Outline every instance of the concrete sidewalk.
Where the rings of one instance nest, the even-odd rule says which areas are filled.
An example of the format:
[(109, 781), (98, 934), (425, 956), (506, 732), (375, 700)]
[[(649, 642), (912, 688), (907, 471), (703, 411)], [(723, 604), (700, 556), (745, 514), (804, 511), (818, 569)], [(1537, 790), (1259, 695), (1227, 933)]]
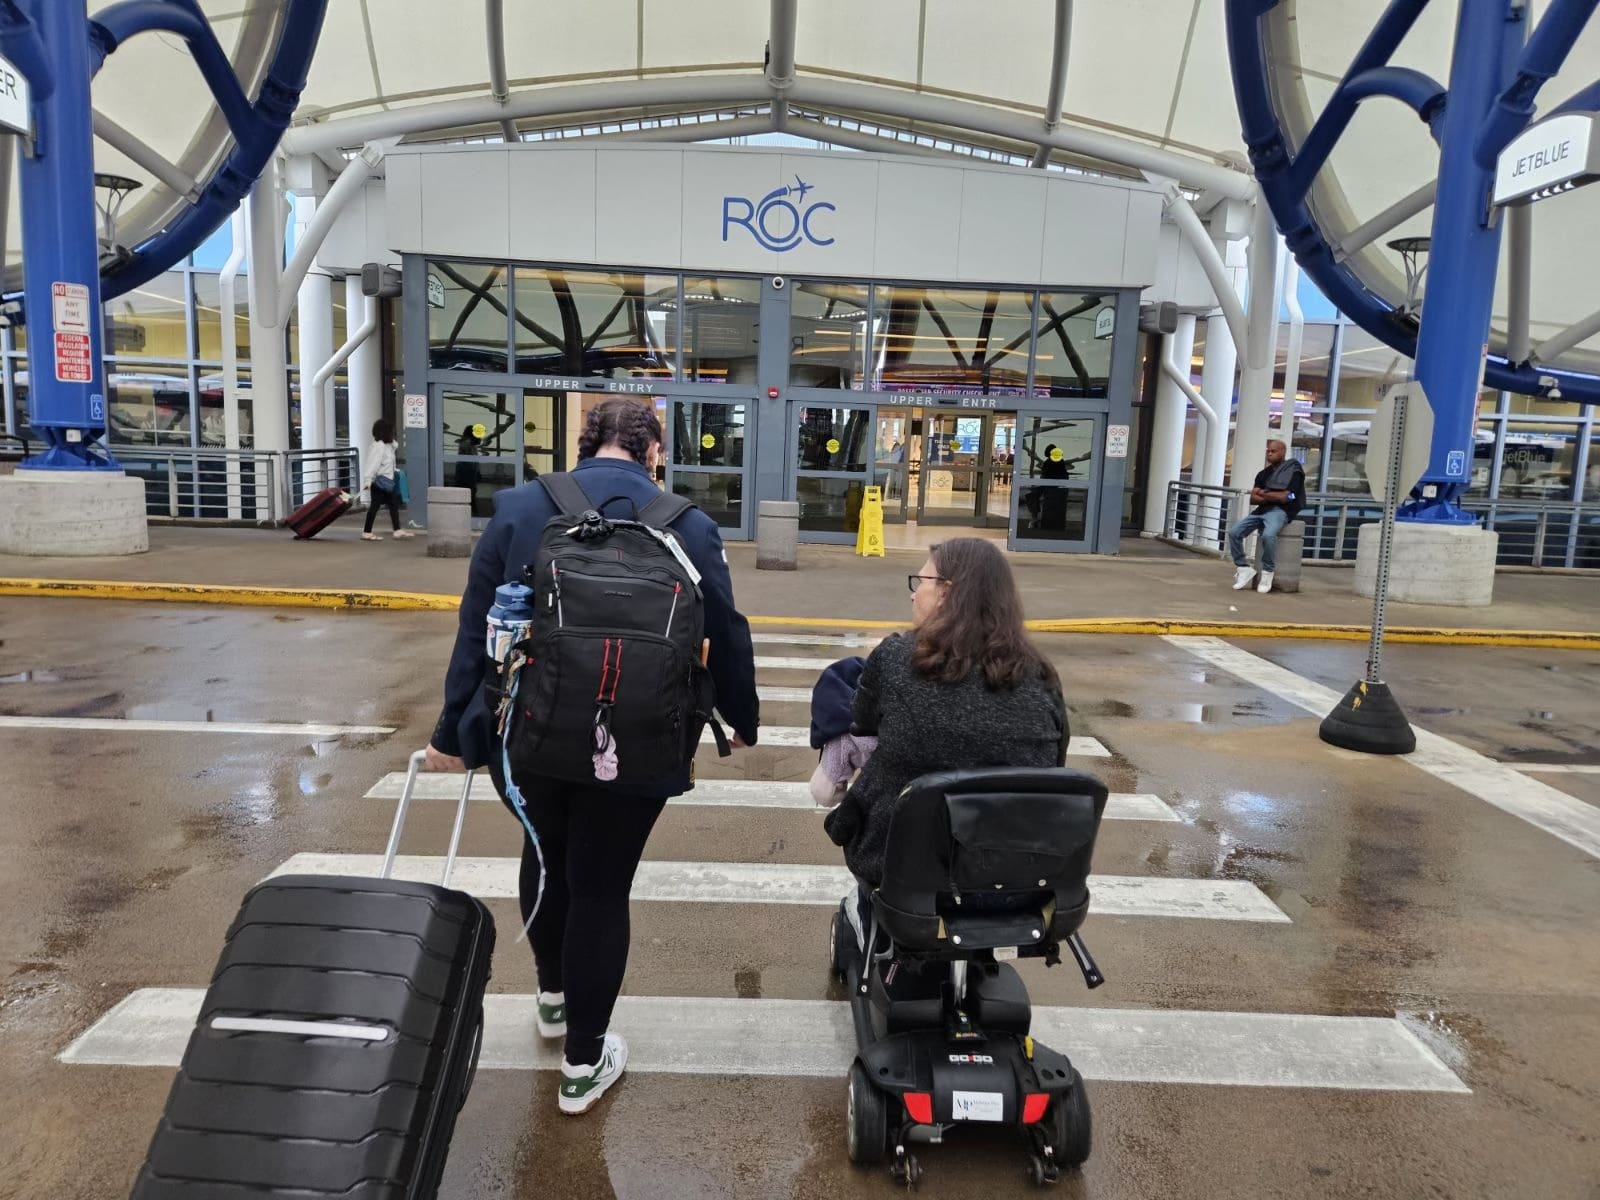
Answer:
[[(151, 581), (160, 583), (415, 592), (458, 597), (466, 577), (467, 560), (429, 559), (424, 535), (410, 541), (361, 542), (358, 522), (346, 519), (311, 541), (300, 542), (284, 531), (152, 526), (150, 553), (129, 558), (85, 559), (0, 557), (0, 579)], [(1128, 538), (1122, 557), (1028, 554), (1010, 556), (1031, 619), (1148, 618), (1164, 620), (1268, 622), (1303, 625), (1362, 625), (1370, 621), (1371, 603), (1352, 594), (1353, 571), (1334, 567), (1305, 569), (1301, 593), (1290, 595), (1230, 591), (1227, 564), (1153, 542)], [(749, 614), (775, 618), (899, 621), (909, 616), (905, 576), (919, 568), (922, 551), (891, 551), (885, 559), (859, 559), (842, 547), (802, 547), (796, 573), (756, 571), (754, 543), (733, 543), (727, 548), (740, 607)], [(1590, 576), (1501, 573), (1493, 607), (1476, 609), (1390, 604), (1390, 625), (1428, 628), (1600, 632), (1600, 582)]]

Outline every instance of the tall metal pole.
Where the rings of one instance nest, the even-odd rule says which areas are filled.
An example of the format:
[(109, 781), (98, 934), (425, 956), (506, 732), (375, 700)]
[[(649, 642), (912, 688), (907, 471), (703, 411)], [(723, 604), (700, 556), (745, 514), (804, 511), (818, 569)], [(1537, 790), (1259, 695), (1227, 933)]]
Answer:
[(34, 135), (18, 166), (27, 318), (31, 424), (45, 442), (44, 452), (19, 464), (30, 470), (121, 469), (95, 440), (106, 430), (102, 324), (94, 183), (87, 0), (0, 0), (12, 20), (32, 24), (42, 47), (42, 61), (28, 78), (33, 91)]
[(1408, 397), (1403, 387), (1396, 395), (1388, 457), (1388, 470), (1374, 592), (1374, 607), (1365, 680), (1369, 685), (1382, 682), (1381, 667), (1387, 600), (1399, 489), (1399, 478), (1404, 445)]

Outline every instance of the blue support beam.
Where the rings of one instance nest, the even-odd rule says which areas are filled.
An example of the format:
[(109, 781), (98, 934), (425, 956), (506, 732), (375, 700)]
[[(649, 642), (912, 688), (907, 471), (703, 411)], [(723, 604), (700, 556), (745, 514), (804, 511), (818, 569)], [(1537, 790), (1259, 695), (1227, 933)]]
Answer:
[[(1369, 333), (1408, 358), (1418, 356), (1418, 323), (1369, 290), (1346, 261), (1341, 261), (1310, 210), (1290, 146), (1272, 104), (1271, 73), (1261, 21), (1280, 0), (1227, 0), (1227, 34), (1237, 105), (1249, 158), (1276, 223), (1301, 267), (1331, 302)], [(1600, 376), (1543, 365), (1513, 364), (1500, 355), (1490, 355), (1485, 368), (1485, 387), (1541, 397), (1558, 387), (1562, 399), (1579, 404), (1600, 404)], [(1347, 80), (1383, 65), (1415, 22), (1427, 0), (1392, 0), (1352, 63)], [(1313, 152), (1302, 171), (1323, 163), (1354, 112), (1355, 98), (1346, 94), (1340, 104), (1349, 108), (1341, 118), (1331, 103), (1314, 128), (1324, 128), (1315, 147), (1309, 134), (1300, 153)], [(1572, 33), (1577, 9), (1563, 4), (1558, 23), (1528, 44), (1536, 50), (1531, 64), (1535, 72), (1549, 68), (1556, 29)], [(1562, 105), (1563, 110), (1600, 107), (1599, 82)], [(1469, 334), (1471, 346), (1457, 351), (1473, 358), (1474, 382), (1485, 333)], [(1487, 218), (1488, 194), (1484, 191), (1474, 221)], [(1430, 274), (1440, 269), (1440, 250), (1434, 243)], [(1436, 297), (1441, 289), (1435, 274), (1431, 294)], [(1516, 68), (1508, 62), (1504, 78), (1512, 78)], [(1455, 100), (1447, 91), (1445, 112)], [(1545, 18), (1558, 15), (1554, 5)]]
[(1558, 71), (1584, 27), (1600, 4), (1600, 0), (1550, 0), (1548, 7), (1519, 55), (1514, 76), (1496, 97), (1492, 108), (1477, 133), (1474, 146), (1475, 159), (1482, 169), (1493, 172), (1500, 152), (1527, 126), (1532, 117), (1539, 89)]
[(1435, 494), (1402, 505), (1400, 519), (1474, 525), (1475, 519), (1456, 503), (1470, 484), (1481, 370), (1489, 331), (1502, 228), (1489, 209), (1495, 162), (1484, 168), (1473, 148), (1525, 40), (1524, 11), (1507, 0), (1460, 0), (1447, 106), (1443, 119), (1439, 170), (1428, 262), (1429, 278), (1416, 355), (1416, 372), (1434, 411), (1432, 453), (1421, 485)]
[(31, 152), (20, 156), (19, 171), (26, 306), (35, 318), (28, 344), (30, 424), (45, 442), (44, 451), (19, 465), (30, 470), (119, 469), (97, 440), (106, 427), (102, 318), (93, 181), (93, 147), (86, 0), (7, 0), (3, 8), (31, 23), (39, 39), (39, 57), (29, 64), (50, 86), (42, 98), (32, 75), (34, 125)]
[[(226, 220), (266, 165), (299, 102), (325, 14), (326, 0), (286, 0), (278, 48), (252, 104), (196, 0), (121, 0), (89, 21), (85, 0), (0, 0), (0, 49), (29, 80), (33, 103), (33, 131), (19, 170), (25, 280), (23, 311), (33, 319), (29, 342), (30, 424), (44, 440), (45, 451), (21, 464), (31, 470), (118, 469), (99, 440), (106, 427), (102, 302), (135, 288), (178, 263)], [(185, 39), (235, 137), (235, 146), (190, 210), (140, 248), (102, 288), (94, 199), (91, 80), (109, 54), (134, 35), (151, 32), (170, 33)]]
[(243, 137), (235, 130), (236, 145), (211, 180), (203, 188), (195, 203), (166, 229), (135, 249), (130, 259), (104, 280), (105, 299), (113, 299), (151, 280), (178, 263), (224, 223), (247, 194), (272, 155), (300, 100), (320, 32), (328, 0), (286, 0), (282, 30), (274, 59), (263, 80), (252, 108), (250, 124)]

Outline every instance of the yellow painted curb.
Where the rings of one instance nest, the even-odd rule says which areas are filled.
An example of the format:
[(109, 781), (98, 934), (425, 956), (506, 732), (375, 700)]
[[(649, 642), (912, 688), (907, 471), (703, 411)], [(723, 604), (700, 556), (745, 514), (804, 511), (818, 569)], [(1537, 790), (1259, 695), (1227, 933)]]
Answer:
[[(460, 601), (453, 595), (370, 589), (333, 589), (120, 581), (0, 578), (0, 596), (60, 596), (103, 600), (200, 603), (260, 607), (292, 607), (351, 611), (456, 612)], [(1096, 618), (1041, 619), (1028, 622), (1029, 631), (1045, 634), (1161, 635), (1364, 642), (1370, 634), (1366, 626), (1335, 624), (1286, 624), (1177, 618), (1108, 617)], [(1434, 628), (1389, 626), (1384, 636), (1389, 643), (1410, 644), (1600, 650), (1600, 632)], [(905, 622), (842, 618), (750, 616), (751, 626), (890, 632), (906, 628)]]
[(428, 611), (455, 612), (459, 607), (459, 598), (447, 595), (367, 589), (282, 588), (236, 585), (189, 584), (127, 581), (28, 579), (0, 578), (0, 595), (25, 596), (68, 596), (77, 598), (126, 601), (181, 602), (262, 607), (297, 607), (341, 610)]

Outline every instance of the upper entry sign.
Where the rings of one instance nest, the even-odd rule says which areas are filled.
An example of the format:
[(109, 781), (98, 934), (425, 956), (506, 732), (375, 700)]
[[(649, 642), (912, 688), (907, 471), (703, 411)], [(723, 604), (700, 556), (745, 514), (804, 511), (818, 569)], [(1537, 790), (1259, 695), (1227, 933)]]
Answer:
[(30, 111), (31, 106), (29, 85), (19, 69), (7, 60), (0, 58), (0, 127), (25, 134), (31, 130)]

